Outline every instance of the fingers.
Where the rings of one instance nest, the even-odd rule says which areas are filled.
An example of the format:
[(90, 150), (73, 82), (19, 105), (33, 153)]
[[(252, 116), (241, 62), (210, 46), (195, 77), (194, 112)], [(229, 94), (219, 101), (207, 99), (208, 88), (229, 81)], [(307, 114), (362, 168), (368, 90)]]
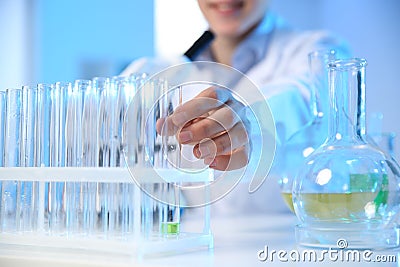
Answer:
[(212, 168), (216, 170), (225, 171), (239, 169), (247, 165), (249, 160), (249, 145), (246, 145), (232, 152), (231, 154), (227, 155), (223, 155), (217, 156), (214, 158), (208, 158), (204, 159), (204, 163)]
[(170, 117), (174, 125), (179, 128), (183, 127), (187, 123), (192, 120), (208, 114), (208, 112), (216, 109), (221, 106), (233, 97), (228, 90), (214, 87), (210, 87), (202, 92), (193, 99), (188, 101), (182, 105), (178, 107)]
[(204, 159), (204, 164), (208, 165), (212, 168), (219, 170), (230, 170), (240, 168), (247, 164), (249, 157), (248, 153), (249, 149), (249, 141), (245, 127), (243, 123), (238, 123), (228, 131), (212, 139), (208, 139), (194, 146), (193, 153), (198, 159)]
[(249, 142), (246, 130), (242, 123), (238, 123), (228, 131), (212, 139), (205, 139), (194, 147), (193, 152), (196, 157), (202, 159), (228, 154), (237, 149), (249, 143)]
[(173, 114), (166, 118), (161, 118), (157, 121), (156, 128), (157, 132), (161, 135), (173, 135), (181, 128), (208, 116), (216, 109), (223, 105), (233, 97), (228, 90), (214, 87), (210, 87), (199, 94), (194, 98), (186, 102), (182, 105), (176, 108)]
[(170, 136), (175, 134), (176, 132), (177, 134), (178, 129), (172, 122), (171, 118), (169, 117), (165, 117), (167, 118), (161, 118), (157, 120), (156, 125), (156, 131), (162, 136)]
[[(194, 121), (184, 127), (181, 131), (178, 137), (179, 141), (183, 144), (193, 143), (197, 143), (207, 138), (211, 138), (224, 132), (228, 131), (234, 127), (237, 123), (243, 123), (241, 118), (244, 114), (244, 106), (240, 102), (234, 101), (236, 102), (229, 101), (217, 110), (212, 113), (207, 117)], [(242, 134), (246, 133), (245, 128)]]

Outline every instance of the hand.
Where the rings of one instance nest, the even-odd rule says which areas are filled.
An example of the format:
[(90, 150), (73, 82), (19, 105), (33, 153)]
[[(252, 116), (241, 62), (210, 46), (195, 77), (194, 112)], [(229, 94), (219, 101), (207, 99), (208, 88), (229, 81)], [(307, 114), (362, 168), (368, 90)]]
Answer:
[[(245, 166), (249, 161), (250, 144), (248, 136), (248, 132), (250, 127), (246, 115), (246, 111), (247, 107), (233, 97), (229, 90), (216, 87), (210, 87), (202, 92), (194, 98), (186, 102), (177, 108), (172, 115), (166, 118), (169, 125), (168, 135), (176, 134), (178, 141), (182, 144), (190, 144), (194, 145), (193, 152), (196, 157), (204, 160), (204, 163), (217, 170), (228, 170), (237, 169)], [(160, 134), (165, 121), (165, 117), (157, 122), (157, 130)]]

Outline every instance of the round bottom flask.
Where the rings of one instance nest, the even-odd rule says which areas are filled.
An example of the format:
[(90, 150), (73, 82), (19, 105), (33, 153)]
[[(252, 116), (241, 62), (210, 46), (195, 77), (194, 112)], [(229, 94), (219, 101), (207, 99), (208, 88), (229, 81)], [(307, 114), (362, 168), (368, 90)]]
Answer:
[(298, 244), (313, 247), (336, 248), (381, 249), (399, 247), (399, 232), (396, 221), (399, 211), (400, 196), (399, 179), (399, 168), (397, 163), (385, 153), (375, 146), (369, 144), (366, 138), (365, 123), (365, 73), (366, 61), (362, 59), (335, 60), (328, 64), (330, 104), (328, 137), (325, 143), (308, 156), (299, 171), (294, 181), (292, 194), (295, 213), (300, 222), (296, 227), (296, 237)]

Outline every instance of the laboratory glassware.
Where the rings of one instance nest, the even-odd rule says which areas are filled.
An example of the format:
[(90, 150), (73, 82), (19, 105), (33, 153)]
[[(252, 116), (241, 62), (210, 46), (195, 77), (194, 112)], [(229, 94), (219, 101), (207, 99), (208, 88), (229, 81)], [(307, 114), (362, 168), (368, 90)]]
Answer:
[[(68, 96), (72, 89), (72, 84), (69, 82), (59, 82), (61, 81), (55, 83), (50, 92), (51, 103), (50, 112), (50, 127), (49, 148), (50, 150), (49, 167), (66, 167), (66, 146), (65, 142), (66, 138), (66, 121), (68, 101)], [(49, 199), (50, 203), (49, 207), (50, 211), (49, 222), (49, 231), (54, 235), (66, 235), (66, 219), (67, 215), (66, 204), (66, 196), (65, 192), (67, 184), (67, 181), (50, 181), (49, 186)]]
[(400, 202), (399, 175), (399, 167), (396, 161), (376, 146), (369, 143), (366, 136), (365, 121), (365, 96), (366, 92), (365, 71), (367, 63), (365, 59), (354, 58), (333, 61), (329, 63), (329, 88), (330, 100), (328, 136), (324, 144), (307, 157), (300, 169), (294, 181), (293, 188), (293, 199), (294, 209), (299, 221), (296, 227), (296, 237), (298, 244), (317, 247), (336, 247), (338, 241), (344, 238), (349, 248), (370, 249), (381, 249), (399, 246), (399, 234), (396, 221)]
[[(5, 90), (0, 90), (0, 167), (4, 167), (4, 165), (5, 149), (4, 151), (5, 140), (4, 136), (5, 136), (6, 114), (6, 102), (7, 104), (6, 97), (7, 95)], [(0, 180), (0, 228), (1, 230), (3, 227), (4, 209), (2, 204), (1, 203), (3, 203), (3, 184), (4, 182)]]
[[(83, 132), (82, 123), (83, 116), (85, 95), (87, 91), (91, 90), (91, 80), (75, 80), (71, 89), (68, 93), (68, 99), (65, 130), (66, 162), (66, 167), (83, 167), (82, 157), (84, 149), (82, 139)], [(84, 182), (75, 181), (66, 183), (66, 202), (68, 207), (66, 220), (67, 232), (69, 234), (77, 234), (85, 231), (84, 227), (86, 226), (83, 215), (85, 212), (85, 206), (87, 203), (85, 200), (88, 183)]]
[[(0, 179), (1, 196), (0, 209), (0, 244), (5, 248), (12, 244), (14, 254), (28, 256), (31, 247), (50, 258), (57, 254), (70, 257), (83, 250), (97, 257), (123, 259), (146, 255), (159, 255), (167, 253), (180, 253), (187, 250), (212, 246), (208, 207), (201, 216), (205, 224), (196, 229), (183, 229), (180, 219), (181, 201), (180, 188), (175, 186), (183, 181), (197, 182), (207, 184), (212, 179), (208, 176), (170, 175), (171, 160), (179, 167), (178, 143), (175, 136), (162, 136), (153, 129), (158, 119), (170, 115), (180, 103), (179, 97), (163, 97), (168, 88), (165, 80), (154, 80), (146, 85), (149, 76), (136, 74), (129, 77), (98, 77), (91, 80), (77, 80), (72, 83), (60, 82), (0, 91), (0, 107), (5, 106), (0, 119), (4, 121), (4, 136), (0, 145), (4, 145)], [(127, 166), (140, 169), (140, 174), (134, 179), (128, 170)], [(159, 173), (167, 173), (164, 180), (153, 174), (155, 168)], [(138, 102), (133, 101), (138, 95)]]
[[(44, 151), (38, 148), (43, 141), (40, 137), (41, 130), (39, 127), (39, 122), (41, 118), (39, 111), (39, 88), (36, 86), (22, 86), (22, 100), (21, 123), (20, 165), (24, 167), (35, 167), (40, 161), (40, 152)], [(38, 210), (38, 199), (39, 182), (25, 181), (17, 181), (17, 217), (19, 231), (33, 231), (38, 218), (43, 219), (43, 214), (37, 214)]]
[[(21, 147), (22, 139), (21, 141), (22, 109), (22, 88), (8, 88), (6, 92), (5, 131), (4, 138), (4, 167), (16, 167), (21, 166)], [(1, 195), (2, 195), (0, 211), (1, 225), (2, 231), (17, 231), (17, 225), (19, 224), (17, 214), (17, 202), (18, 184), (19, 182), (16, 178), (15, 180), (2, 181), (2, 190)]]

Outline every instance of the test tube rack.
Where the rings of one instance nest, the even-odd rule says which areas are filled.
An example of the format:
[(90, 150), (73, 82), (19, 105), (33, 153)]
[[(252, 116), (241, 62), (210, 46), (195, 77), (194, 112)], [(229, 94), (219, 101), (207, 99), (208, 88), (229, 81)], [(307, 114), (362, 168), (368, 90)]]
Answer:
[[(180, 212), (181, 207), (162, 202), (152, 197), (151, 190), (158, 191), (164, 184), (192, 182), (207, 184), (213, 181), (212, 171), (206, 171), (197, 176), (173, 170), (170, 181), (161, 181), (152, 176), (150, 160), (144, 152), (143, 144), (139, 144), (144, 135), (141, 122), (137, 121), (140, 133), (136, 136), (134, 148), (127, 160), (123, 154), (124, 147), (129, 146), (123, 138), (123, 116), (144, 78), (135, 74), (129, 77), (98, 78), (70, 83), (60, 83), (0, 91), (0, 255), (13, 257), (70, 258), (75, 256), (88, 260), (106, 258), (116, 261), (136, 260), (149, 256), (182, 253), (188, 250), (209, 249), (213, 247), (213, 237), (210, 230), (210, 209), (208, 205), (198, 208), (197, 218), (185, 218), (173, 227), (165, 227), (166, 218), (173, 212)], [(146, 88), (151, 93), (158, 88)], [(158, 146), (155, 136), (152, 145)], [(134, 110), (143, 112), (144, 106)], [(143, 186), (150, 190), (142, 191)], [(136, 176), (131, 172), (134, 167)], [(164, 82), (156, 86), (165, 86)]]

